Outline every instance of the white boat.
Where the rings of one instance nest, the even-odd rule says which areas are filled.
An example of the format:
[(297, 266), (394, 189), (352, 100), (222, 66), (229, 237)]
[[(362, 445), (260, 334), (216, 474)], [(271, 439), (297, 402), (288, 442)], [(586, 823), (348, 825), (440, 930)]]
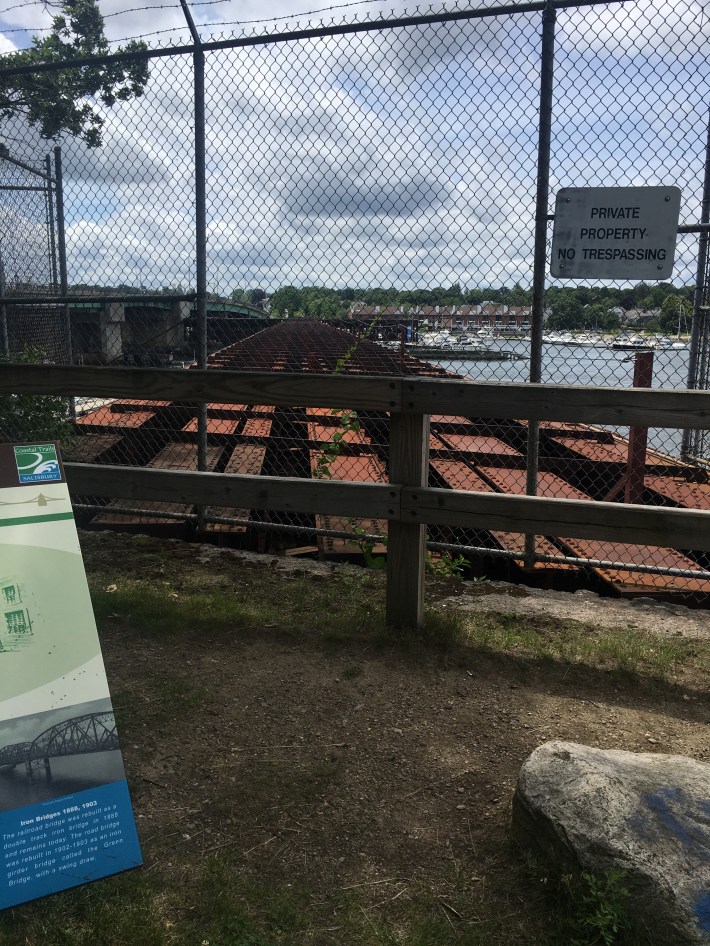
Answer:
[(463, 336), (453, 343), (452, 350), (457, 351), (478, 352), (491, 350), (487, 347), (480, 338), (474, 338)]
[(675, 341), (667, 336), (655, 335), (653, 345), (656, 350), (678, 350), (687, 349), (688, 345), (678, 337)]
[(547, 344), (558, 345), (568, 345), (575, 344), (575, 338), (568, 332), (563, 332), (559, 333), (551, 332), (543, 336), (543, 342)]
[(652, 342), (637, 335), (629, 337), (621, 336), (610, 343), (607, 347), (613, 350), (631, 351), (636, 350), (650, 350), (654, 347)]
[(421, 333), (418, 342), (419, 346), (426, 347), (436, 347), (433, 341), (430, 333)]
[(598, 334), (588, 333), (582, 333), (574, 336), (574, 344), (583, 347), (606, 347), (606, 343)]

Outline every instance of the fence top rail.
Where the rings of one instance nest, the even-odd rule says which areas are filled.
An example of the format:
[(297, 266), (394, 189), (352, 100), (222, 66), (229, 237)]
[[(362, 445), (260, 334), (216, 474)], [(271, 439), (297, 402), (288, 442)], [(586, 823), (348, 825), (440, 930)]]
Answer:
[(0, 75), (7, 77), (21, 74), (63, 70), (115, 62), (193, 54), (198, 51), (206, 52), (224, 49), (272, 44), (349, 34), (379, 31), (388, 29), (534, 12), (541, 12), (550, 7), (557, 9), (573, 8), (626, 2), (626, 0), (533, 0), (527, 2), (439, 13), (433, 13), (306, 28), (274, 33), (247, 36), (204, 42), (199, 45), (187, 44), (130, 52), (125, 52), (61, 61), (37, 62), (3, 68), (3, 57), (0, 57)]
[[(31, 174), (44, 180), (47, 184), (41, 188), (46, 191), (47, 185), (56, 183), (55, 178), (33, 167), (27, 163), (12, 157), (9, 154), (5, 153), (0, 156), (0, 159), (9, 163)], [(2, 60), (0, 58), (0, 65)]]
[(710, 429), (710, 392), (658, 389), (467, 381), (416, 377), (328, 375), (270, 372), (245, 372), (210, 369), (129, 368), (7, 364), (0, 369), (0, 393), (60, 395), (90, 397), (152, 397), (174, 401), (265, 404), (283, 406), (344, 408), (414, 414), (445, 414), (487, 418), (545, 420), (677, 428)]
[[(3, 295), (2, 300), (4, 305), (25, 306), (30, 307), (36, 305), (59, 304), (88, 304), (97, 305), (121, 303), (137, 306), (159, 302), (170, 303), (181, 301), (195, 301), (196, 293), (173, 294), (169, 293), (150, 293), (91, 295), (72, 294), (64, 295), (58, 293), (39, 295)], [(229, 305), (229, 303), (215, 303), (209, 302), (208, 306)]]

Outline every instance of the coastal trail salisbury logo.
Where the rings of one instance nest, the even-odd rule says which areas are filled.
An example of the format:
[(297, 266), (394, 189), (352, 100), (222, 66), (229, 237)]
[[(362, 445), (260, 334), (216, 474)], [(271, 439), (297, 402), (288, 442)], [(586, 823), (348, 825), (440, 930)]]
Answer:
[(55, 445), (51, 444), (44, 445), (14, 446), (15, 460), (20, 483), (28, 483), (61, 481), (61, 474)]

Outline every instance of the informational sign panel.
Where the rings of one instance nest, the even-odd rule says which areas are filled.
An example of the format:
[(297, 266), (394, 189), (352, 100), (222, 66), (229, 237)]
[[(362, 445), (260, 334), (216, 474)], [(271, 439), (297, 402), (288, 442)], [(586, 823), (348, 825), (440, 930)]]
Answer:
[(670, 278), (674, 262), (681, 193), (679, 188), (670, 187), (613, 188), (564, 188), (557, 193), (552, 246), (551, 275), (564, 278), (596, 278), (630, 280), (661, 280)]
[(105, 672), (69, 495), (57, 446), (48, 444), (0, 444), (0, 910), (138, 866), (142, 862)]

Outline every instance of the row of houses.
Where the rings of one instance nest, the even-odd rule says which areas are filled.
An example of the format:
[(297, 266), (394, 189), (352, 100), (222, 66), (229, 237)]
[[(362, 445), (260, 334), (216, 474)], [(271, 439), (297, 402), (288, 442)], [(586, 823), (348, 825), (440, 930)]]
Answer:
[[(379, 320), (383, 322), (417, 322), (422, 329), (432, 329), (465, 330), (471, 328), (513, 328), (524, 332), (530, 328), (532, 320), (532, 307), (507, 305), (503, 303), (485, 302), (478, 304), (414, 306), (374, 306), (354, 301), (347, 317), (358, 320)], [(619, 306), (608, 310), (618, 316), (620, 323), (641, 327), (659, 318), (660, 309), (643, 310), (637, 309), (625, 310)], [(544, 311), (545, 322), (552, 311), (547, 307)]]
[(477, 304), (412, 306), (408, 307), (390, 306), (373, 306), (355, 302), (349, 310), (348, 318), (359, 320), (371, 320), (378, 319), (385, 322), (415, 321), (423, 328), (434, 329), (465, 330), (469, 328), (496, 327), (514, 327), (524, 331), (530, 327), (532, 310), (530, 306), (515, 306), (498, 303), (488, 302)]

